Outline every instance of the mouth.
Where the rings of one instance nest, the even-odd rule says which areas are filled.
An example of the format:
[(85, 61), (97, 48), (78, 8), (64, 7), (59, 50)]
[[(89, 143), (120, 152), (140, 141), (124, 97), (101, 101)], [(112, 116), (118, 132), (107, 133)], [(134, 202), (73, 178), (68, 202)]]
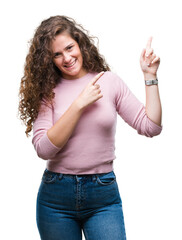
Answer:
[(73, 67), (75, 64), (77, 60), (75, 59), (72, 63), (68, 65), (64, 65), (64, 67), (68, 69)]

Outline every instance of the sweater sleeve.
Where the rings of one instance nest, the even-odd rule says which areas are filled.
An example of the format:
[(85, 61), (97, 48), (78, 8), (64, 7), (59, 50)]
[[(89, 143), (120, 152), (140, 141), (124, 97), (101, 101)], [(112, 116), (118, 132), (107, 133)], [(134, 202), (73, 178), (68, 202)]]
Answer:
[(115, 97), (116, 109), (118, 113), (124, 120), (126, 122), (132, 127), (137, 130), (138, 134), (144, 135), (148, 137), (152, 137), (160, 134), (162, 130), (162, 127), (157, 125), (153, 121), (149, 119), (146, 113), (146, 110), (144, 106), (134, 95), (127, 86), (122, 79), (117, 76), (115, 76), (116, 80), (116, 93)]
[(38, 156), (43, 159), (45, 160), (53, 158), (61, 149), (54, 145), (49, 139), (47, 135), (47, 130), (51, 128), (53, 125), (53, 111), (52, 107), (45, 105), (45, 103), (42, 103), (38, 116), (34, 122), (33, 127), (33, 135), (32, 142), (36, 151)]

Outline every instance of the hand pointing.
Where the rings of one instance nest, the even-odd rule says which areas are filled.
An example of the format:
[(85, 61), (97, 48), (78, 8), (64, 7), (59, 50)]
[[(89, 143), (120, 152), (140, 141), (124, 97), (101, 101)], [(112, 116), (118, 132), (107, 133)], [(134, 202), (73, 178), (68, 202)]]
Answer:
[(100, 87), (98, 83), (97, 85), (96, 83), (101, 77), (104, 73), (105, 72), (101, 72), (95, 76), (87, 85), (80, 94), (77, 99), (76, 99), (80, 107), (84, 109), (86, 107), (90, 105), (98, 100), (104, 96), (101, 93)]
[(145, 50), (144, 48), (141, 54), (140, 61), (141, 68), (145, 76), (146, 75), (150, 75), (156, 77), (157, 71), (160, 63), (160, 59), (158, 55), (157, 57), (155, 53), (154, 55), (154, 51), (151, 47), (152, 42), (152, 38), (151, 36), (148, 40), (147, 44)]

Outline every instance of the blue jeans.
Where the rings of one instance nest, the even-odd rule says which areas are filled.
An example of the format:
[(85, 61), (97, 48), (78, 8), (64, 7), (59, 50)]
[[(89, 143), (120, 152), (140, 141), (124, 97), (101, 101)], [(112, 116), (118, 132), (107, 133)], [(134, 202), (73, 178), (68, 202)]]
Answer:
[(126, 238), (123, 213), (122, 208), (122, 203), (119, 192), (115, 174), (113, 171), (108, 173), (84, 175), (73, 175), (51, 172), (46, 169), (44, 172), (38, 193), (37, 200), (37, 206), (36, 217), (38, 229), (42, 240), (82, 240), (82, 229), (86, 240), (125, 240)]

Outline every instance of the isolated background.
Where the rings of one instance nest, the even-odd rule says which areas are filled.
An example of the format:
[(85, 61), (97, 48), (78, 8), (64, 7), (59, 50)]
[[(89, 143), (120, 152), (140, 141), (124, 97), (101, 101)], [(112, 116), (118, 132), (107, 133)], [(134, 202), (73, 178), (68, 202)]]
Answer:
[(105, 56), (113, 71), (119, 75), (127, 84), (136, 96), (145, 104), (145, 90), (143, 78), (139, 63), (140, 54), (150, 36), (153, 36), (153, 47), (156, 54), (162, 58), (158, 74), (160, 91), (163, 110), (163, 130), (162, 134), (151, 139), (139, 135), (118, 116), (116, 143), (116, 158), (114, 162), (114, 168), (123, 202), (123, 206), (127, 236), (128, 240), (182, 240), (181, 228), (182, 224), (182, 196), (181, 192), (182, 174), (181, 140), (182, 126), (181, 122), (182, 118), (181, 108), (182, 98), (182, 69), (181, 65), (182, 46), (181, 25), (182, 19), (180, 1), (140, 0), (117, 1), (95, 0), (89, 1), (85, 0), (53, 1), (44, 0), (40, 1), (10, 1), (6, 1), (0, 5), (0, 30), (1, 34), (0, 43), (1, 87), (0, 101), (1, 107), (1, 176), (0, 187), (1, 191), (0, 208), (1, 227), (0, 238), (4, 239), (35, 240), (39, 238), (35, 217), (36, 198), (38, 189), (45, 166), (45, 161), (38, 158), (31, 142), (31, 137), (27, 139), (24, 132), (25, 128), (17, 117), (18, 99), (18, 92), (26, 55), (28, 51), (28, 41), (33, 37), (33, 33), (42, 20), (54, 15), (66, 15), (72, 17), (90, 31), (91, 35), (99, 37), (99, 50)]

